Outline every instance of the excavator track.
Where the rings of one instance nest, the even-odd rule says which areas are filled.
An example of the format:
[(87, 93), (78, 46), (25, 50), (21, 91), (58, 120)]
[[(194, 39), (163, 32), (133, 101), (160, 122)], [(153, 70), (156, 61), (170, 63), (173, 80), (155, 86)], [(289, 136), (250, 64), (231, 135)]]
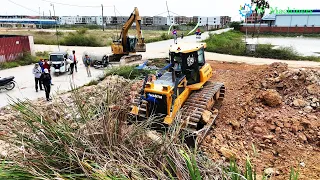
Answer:
[(140, 54), (132, 54), (134, 55), (130, 55), (122, 56), (120, 60), (120, 64), (124, 64), (122, 65), (132, 62), (137, 61), (141, 61), (142, 59), (142, 55)]
[(193, 92), (181, 108), (182, 110), (181, 118), (184, 130), (192, 134), (197, 134), (203, 127), (200, 126), (205, 126), (210, 129), (213, 123), (207, 124), (208, 123), (204, 122), (202, 117), (205, 110), (212, 112), (212, 114), (210, 118), (212, 122), (214, 121), (218, 114), (218, 111), (224, 98), (225, 88), (224, 84), (219, 82), (215, 83), (211, 82), (207, 82), (201, 90)]

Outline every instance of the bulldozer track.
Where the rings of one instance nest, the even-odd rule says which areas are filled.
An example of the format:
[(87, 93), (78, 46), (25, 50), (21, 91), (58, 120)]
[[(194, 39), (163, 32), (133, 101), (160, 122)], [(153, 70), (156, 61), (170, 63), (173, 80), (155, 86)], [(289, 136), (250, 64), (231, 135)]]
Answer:
[[(221, 102), (222, 102), (224, 98), (225, 88), (224, 84), (219, 82), (215, 83), (211, 82), (207, 82), (203, 87), (202, 89), (197, 91), (193, 92), (181, 108), (182, 110), (181, 118), (184, 129), (190, 133), (195, 133), (198, 131), (200, 123), (202, 123), (202, 115), (205, 110), (209, 110), (210, 111), (213, 107), (218, 110), (220, 109)], [(212, 118), (214, 119), (217, 117), (218, 113), (214, 113)]]

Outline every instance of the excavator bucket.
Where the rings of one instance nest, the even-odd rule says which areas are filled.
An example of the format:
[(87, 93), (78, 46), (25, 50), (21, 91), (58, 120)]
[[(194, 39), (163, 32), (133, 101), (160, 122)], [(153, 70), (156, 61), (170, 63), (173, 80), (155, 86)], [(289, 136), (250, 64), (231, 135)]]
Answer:
[(146, 52), (146, 44), (144, 43), (137, 43), (136, 46), (136, 52)]

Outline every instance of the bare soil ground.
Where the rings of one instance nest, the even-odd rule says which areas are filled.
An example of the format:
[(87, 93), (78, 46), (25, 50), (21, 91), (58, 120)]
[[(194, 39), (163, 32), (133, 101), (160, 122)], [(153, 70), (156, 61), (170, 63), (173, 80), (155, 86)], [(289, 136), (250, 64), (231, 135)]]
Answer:
[(293, 167), (297, 170), (299, 169), (299, 179), (320, 179), (320, 133), (319, 125), (320, 120), (319, 99), (320, 78), (319, 71), (314, 71), (305, 69), (297, 70), (288, 70), (286, 64), (277, 63), (267, 66), (259, 66), (243, 64), (218, 62), (212, 61), (210, 63), (214, 71), (213, 81), (225, 82), (226, 90), (225, 98), (219, 116), (216, 120), (216, 125), (204, 143), (202, 149), (214, 159), (227, 159), (231, 155), (235, 155), (240, 165), (245, 165), (246, 158), (249, 157), (257, 169), (258, 174), (262, 175), (265, 169), (270, 169), (273, 175), (273, 179), (289, 179), (290, 168)]

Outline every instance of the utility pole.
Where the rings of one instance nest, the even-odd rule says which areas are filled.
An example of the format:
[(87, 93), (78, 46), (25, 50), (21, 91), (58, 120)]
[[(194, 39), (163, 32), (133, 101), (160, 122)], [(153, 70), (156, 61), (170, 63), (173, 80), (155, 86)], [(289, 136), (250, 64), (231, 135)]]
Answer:
[(41, 14), (40, 7), (39, 8), (39, 18), (40, 24), (39, 28), (43, 27), (42, 26), (41, 18)]
[(58, 48), (60, 52), (60, 47), (58, 37), (57, 24), (57, 20), (55, 15), (55, 11), (54, 4), (51, 3), (50, 5), (51, 7), (52, 5), (54, 14), (55, 22), (56, 35), (58, 47)]
[(104, 25), (104, 21), (103, 8), (103, 4), (101, 4), (102, 10), (102, 22), (103, 32), (105, 30)]
[(168, 6), (167, 1), (166, 2), (167, 9), (169, 20), (170, 24), (169, 22), (169, 26), (171, 26), (171, 19)]
[(52, 18), (51, 14), (51, 10), (49, 10), (50, 18)]

